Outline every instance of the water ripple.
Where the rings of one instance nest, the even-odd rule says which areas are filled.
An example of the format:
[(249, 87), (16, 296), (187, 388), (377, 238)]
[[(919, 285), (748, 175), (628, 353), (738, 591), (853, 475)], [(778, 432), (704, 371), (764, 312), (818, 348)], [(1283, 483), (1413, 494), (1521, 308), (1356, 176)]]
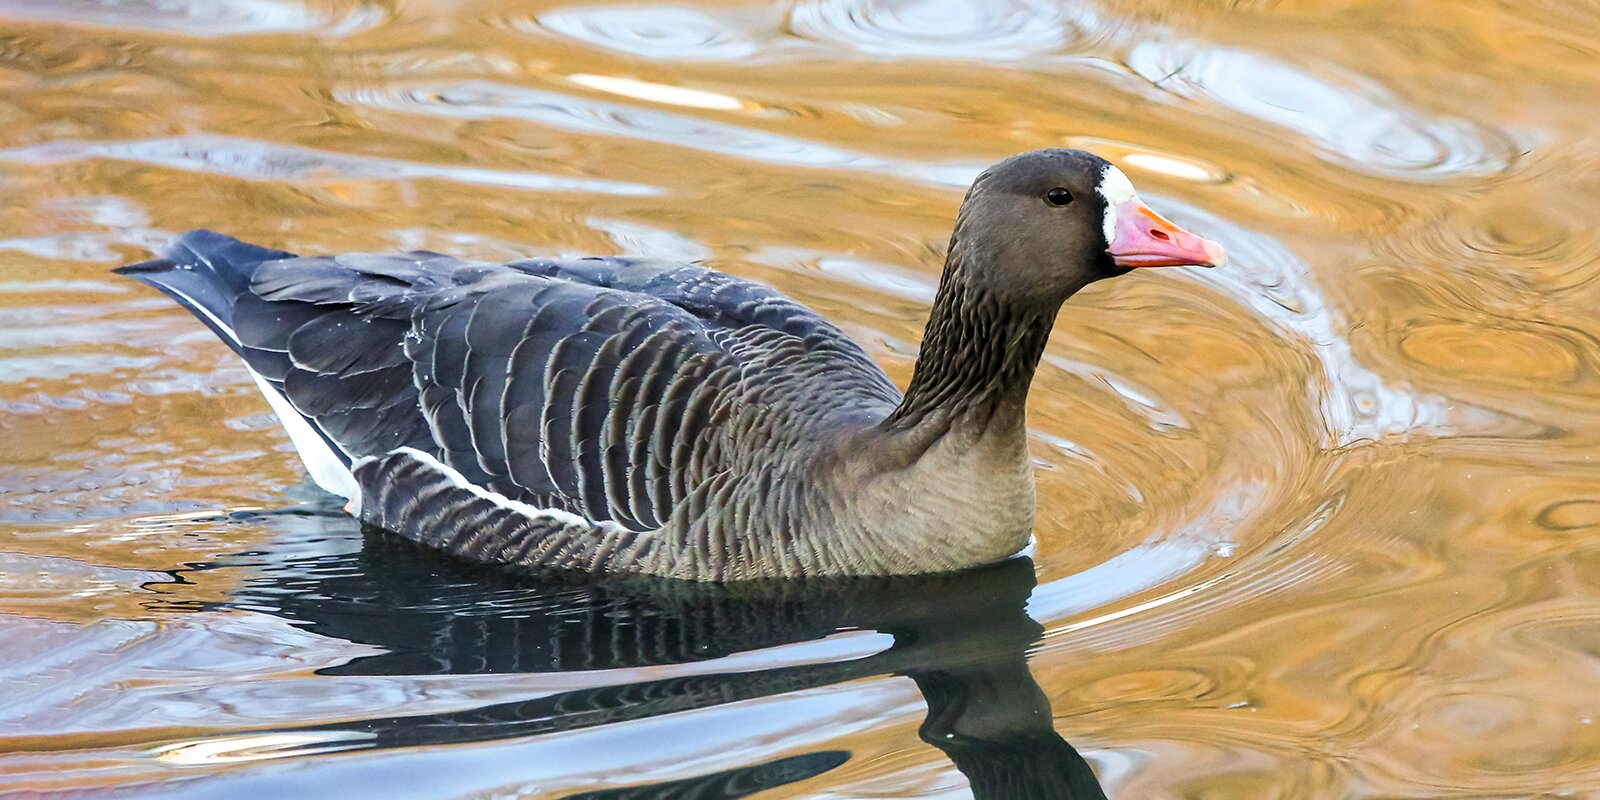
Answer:
[(1163, 40), (1138, 42), (1128, 54), (1128, 63), (1140, 76), (1181, 97), (1212, 99), (1238, 112), (1297, 133), (1313, 141), (1320, 150), (1354, 169), (1414, 177), (1496, 174), (1508, 166), (1516, 150), (1503, 135), (1461, 118), (1431, 118), (1407, 108), (1404, 102), (1374, 81), (1323, 67), (1320, 75), (1254, 51)]
[(97, 27), (127, 28), (156, 33), (206, 37), (295, 33), (300, 34), (313, 33), (331, 37), (346, 36), (379, 25), (387, 16), (380, 8), (364, 3), (339, 14), (314, 10), (301, 3), (284, 0), (230, 0), (226, 2), (211, 0), (0, 0), (0, 18)]
[(530, 32), (544, 31), (603, 48), (659, 60), (735, 61), (754, 57), (762, 48), (752, 37), (712, 16), (698, 11), (678, 8), (625, 7), (615, 8), (560, 9), (540, 14), (530, 20), (514, 20), (512, 27)]
[(132, 570), (98, 565), (71, 558), (33, 555), (0, 550), (0, 600), (8, 604), (61, 602), (65, 600), (84, 601), (99, 595), (133, 591), (144, 585), (167, 582), (172, 579), (165, 573), (143, 570)]
[(464, 119), (518, 119), (572, 132), (607, 135), (689, 148), (777, 165), (829, 169), (848, 169), (892, 175), (941, 186), (965, 187), (983, 167), (975, 164), (932, 164), (882, 158), (814, 142), (688, 116), (490, 82), (472, 82), (420, 85), (404, 89), (349, 89), (336, 92), (337, 100), (353, 106)]
[(430, 179), (540, 191), (570, 191), (620, 195), (661, 195), (662, 190), (646, 185), (604, 180), (557, 177), (538, 173), (431, 164), (337, 153), (234, 137), (201, 134), (187, 136), (116, 142), (63, 141), (0, 151), (0, 163), (59, 164), (99, 158), (136, 162), (193, 172), (201, 172), (251, 180), (323, 183), (355, 179), (384, 180)]
[(619, 250), (620, 255), (642, 256), (688, 262), (697, 262), (712, 258), (713, 252), (702, 244), (673, 231), (622, 220), (598, 218), (589, 218), (586, 222), (591, 227), (608, 235)]
[(528, 32), (553, 34), (610, 50), (658, 60), (732, 61), (765, 60), (798, 55), (802, 57), (833, 56), (840, 49), (880, 59), (928, 59), (1009, 62), (1060, 52), (1105, 27), (1089, 4), (1061, 4), (1044, 0), (803, 0), (781, 19), (766, 9), (723, 10), (716, 14), (674, 7), (614, 7), (562, 9), (511, 22), (511, 27)]
[(1012, 61), (1060, 51), (1076, 38), (1080, 29), (1094, 27), (1085, 4), (1066, 5), (1042, 0), (803, 0), (789, 15), (789, 29), (796, 35), (849, 48), (868, 55), (891, 58), (925, 58)]
[[(100, 195), (43, 200), (29, 207), (24, 213), (31, 228), (59, 231), (57, 233), (0, 238), (0, 250), (9, 250), (47, 259), (106, 263), (116, 261), (122, 256), (117, 246), (130, 244), (150, 249), (165, 245), (174, 235), (152, 226), (143, 209), (123, 198), (112, 195)], [(91, 291), (120, 291), (117, 287), (104, 285)]]
[[(552, 677), (477, 676), (483, 633), (527, 611), (490, 588), (429, 635), (383, 645), (407, 674), (351, 676), (381, 644), (273, 616), (272, 592), (292, 592), (324, 611), (333, 585), (257, 579), (284, 566), (361, 578), (363, 596), (410, 589), (358, 529), (304, 481), (291, 449), (223, 346), (169, 302), (106, 272), (198, 223), (309, 251), (415, 246), (480, 259), (618, 252), (704, 259), (777, 287), (838, 323), (905, 385), (957, 201), (982, 160), (1035, 146), (1082, 145), (1122, 164), (1172, 218), (1225, 242), (1235, 262), (1223, 271), (1176, 270), (1101, 286), (1067, 309), (1030, 396), (1030, 444), (1038, 469), (1039, 573), (1027, 607), (1048, 634), (1027, 661), (1063, 730), (1093, 762), (1111, 797), (1550, 796), (1600, 784), (1594, 663), (1600, 655), (1600, 478), (1592, 468), (1598, 379), (1595, 86), (1592, 0), (1492, 0), (1443, 13), (1427, 4), (1261, 0), (783, 0), (771, 3), (591, 0), (485, 6), (452, 0), (0, 0), (0, 106), (9, 124), (0, 152), (0, 432), (0, 670), (0, 779), (36, 792), (291, 796), (312, 784), (429, 795), (601, 792), (639, 781), (678, 779), (817, 746), (854, 753), (850, 765), (793, 791), (850, 796), (965, 794), (960, 778), (919, 736), (915, 718), (931, 707), (898, 667), (893, 676), (557, 735), (303, 759), (381, 716), (463, 711), (453, 724), (494, 728), (507, 701), (554, 687)], [(884, 647), (856, 637), (627, 674), (602, 670), (561, 680), (598, 690), (648, 675), (697, 693), (780, 660), (825, 666)], [(977, 651), (950, 637), (928, 664), (960, 670)], [(670, 696), (601, 692), (597, 714)], [(740, 602), (736, 625), (784, 621)], [(272, 508), (273, 525), (226, 511)], [(286, 739), (305, 723), (328, 724), (322, 735)], [(529, 648), (577, 641), (536, 635)]]
[(745, 256), (750, 262), (799, 271), (815, 271), (845, 282), (931, 306), (936, 294), (936, 283), (925, 274), (905, 267), (866, 260), (853, 255), (790, 247), (768, 247)]
[(1223, 290), (1275, 327), (1301, 340), (1314, 355), (1326, 381), (1326, 387), (1307, 387), (1321, 395), (1319, 416), (1324, 425), (1325, 447), (1341, 447), (1363, 440), (1373, 440), (1416, 432), (1445, 436), (1476, 420), (1468, 416), (1468, 409), (1451, 410), (1454, 404), (1441, 397), (1419, 393), (1382, 377), (1358, 361), (1345, 335), (1345, 317), (1308, 278), (1310, 267), (1273, 238), (1251, 232), (1195, 207), (1164, 201), (1162, 205), (1173, 209), (1172, 216), (1180, 220), (1196, 219), (1192, 229), (1209, 231), (1225, 243), (1232, 258), (1228, 269), (1212, 271), (1192, 279), (1211, 288)]
[[(1219, 532), (1233, 530), (1260, 513), (1270, 488), (1258, 481), (1239, 480), (1216, 489), (1211, 505), (1174, 530), (1159, 533), (1105, 561), (1081, 572), (1040, 586), (1028, 601), (1029, 614), (1036, 619), (1057, 620), (1107, 606), (1180, 577), (1194, 570), (1212, 554)], [(1093, 626), (1080, 622), (1063, 628), (1052, 629), (1052, 636)], [(1183, 596), (1211, 584), (1203, 582), (1177, 592)], [(1137, 608), (1115, 613), (1117, 619), (1143, 609)]]

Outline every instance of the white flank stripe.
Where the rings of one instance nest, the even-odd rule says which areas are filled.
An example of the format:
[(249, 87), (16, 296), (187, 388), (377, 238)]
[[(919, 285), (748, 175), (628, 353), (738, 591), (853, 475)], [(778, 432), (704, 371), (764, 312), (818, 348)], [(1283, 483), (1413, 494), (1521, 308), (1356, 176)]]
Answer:
[(575, 514), (559, 509), (543, 509), (510, 498), (470, 482), (460, 473), (431, 455), (409, 447), (403, 447), (392, 451), (391, 454), (404, 454), (424, 464), (443, 475), (454, 485), (498, 506), (536, 520), (545, 519), (554, 521), (563, 525), (606, 528), (615, 527), (614, 523), (597, 523)]
[(316, 484), (326, 491), (343, 497), (350, 501), (350, 514), (359, 515), (361, 503), (360, 491), (352, 473), (334, 453), (324, 438), (311, 428), (310, 424), (278, 391), (252, 370), (251, 375), (291, 439), (308, 473)]
[[(185, 306), (201, 314), (216, 326), (231, 342), (235, 347), (240, 346), (240, 342), (232, 328), (217, 317), (205, 306), (197, 302), (191, 297), (170, 284), (162, 284), (163, 288), (181, 297), (188, 304)], [(179, 267), (183, 269), (190, 269), (187, 267)]]
[[(309, 475), (320, 488), (350, 501), (351, 514), (360, 514), (360, 490), (352, 474), (320, 435), (313, 430), (306, 418), (293, 408), (284, 397), (258, 374), (246, 366), (255, 382), (289, 436)], [(225, 323), (203, 305), (170, 285), (164, 286), (185, 299), (188, 307), (203, 315), (237, 347), (241, 345), (231, 326)]]

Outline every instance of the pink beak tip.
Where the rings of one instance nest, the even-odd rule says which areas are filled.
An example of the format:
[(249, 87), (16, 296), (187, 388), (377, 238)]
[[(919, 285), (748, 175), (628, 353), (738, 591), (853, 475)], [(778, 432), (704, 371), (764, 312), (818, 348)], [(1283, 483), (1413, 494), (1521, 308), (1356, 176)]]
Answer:
[(1227, 254), (1220, 244), (1186, 231), (1164, 218), (1135, 197), (1117, 206), (1114, 232), (1108, 251), (1119, 265), (1131, 267), (1183, 266), (1218, 267), (1227, 264)]

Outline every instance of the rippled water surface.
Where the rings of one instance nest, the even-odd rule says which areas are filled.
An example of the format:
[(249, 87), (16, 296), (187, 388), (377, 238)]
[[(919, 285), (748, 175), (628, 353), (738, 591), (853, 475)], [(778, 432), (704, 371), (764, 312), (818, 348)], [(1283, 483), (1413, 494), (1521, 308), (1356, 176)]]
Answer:
[[(141, 797), (1038, 798), (1600, 797), (1600, 10), (1589, 0), (1365, 2), (1361, 0), (901, 0), (490, 2), (451, 0), (0, 0), (0, 713), (0, 795)], [(697, 260), (780, 287), (838, 321), (904, 384), (962, 190), (979, 168), (1013, 151), (1056, 144), (1090, 148), (1119, 163), (1161, 211), (1228, 246), (1229, 269), (1156, 271), (1091, 287), (1063, 310), (1029, 404), (1041, 499), (1034, 555), (962, 577), (762, 589), (559, 585), (461, 566), (360, 531), (312, 488), (243, 369), (200, 324), (152, 292), (107, 273), (201, 225), (300, 253), (425, 247), (474, 258), (633, 252)]]

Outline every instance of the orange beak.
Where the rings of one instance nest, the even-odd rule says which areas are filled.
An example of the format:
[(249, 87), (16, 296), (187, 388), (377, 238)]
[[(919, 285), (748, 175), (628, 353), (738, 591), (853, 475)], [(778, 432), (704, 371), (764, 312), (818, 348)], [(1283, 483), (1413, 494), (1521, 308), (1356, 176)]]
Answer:
[(1115, 206), (1115, 228), (1108, 252), (1118, 266), (1135, 267), (1192, 266), (1215, 267), (1226, 264), (1226, 254), (1221, 245), (1184, 230), (1154, 211), (1137, 198), (1137, 196)]

